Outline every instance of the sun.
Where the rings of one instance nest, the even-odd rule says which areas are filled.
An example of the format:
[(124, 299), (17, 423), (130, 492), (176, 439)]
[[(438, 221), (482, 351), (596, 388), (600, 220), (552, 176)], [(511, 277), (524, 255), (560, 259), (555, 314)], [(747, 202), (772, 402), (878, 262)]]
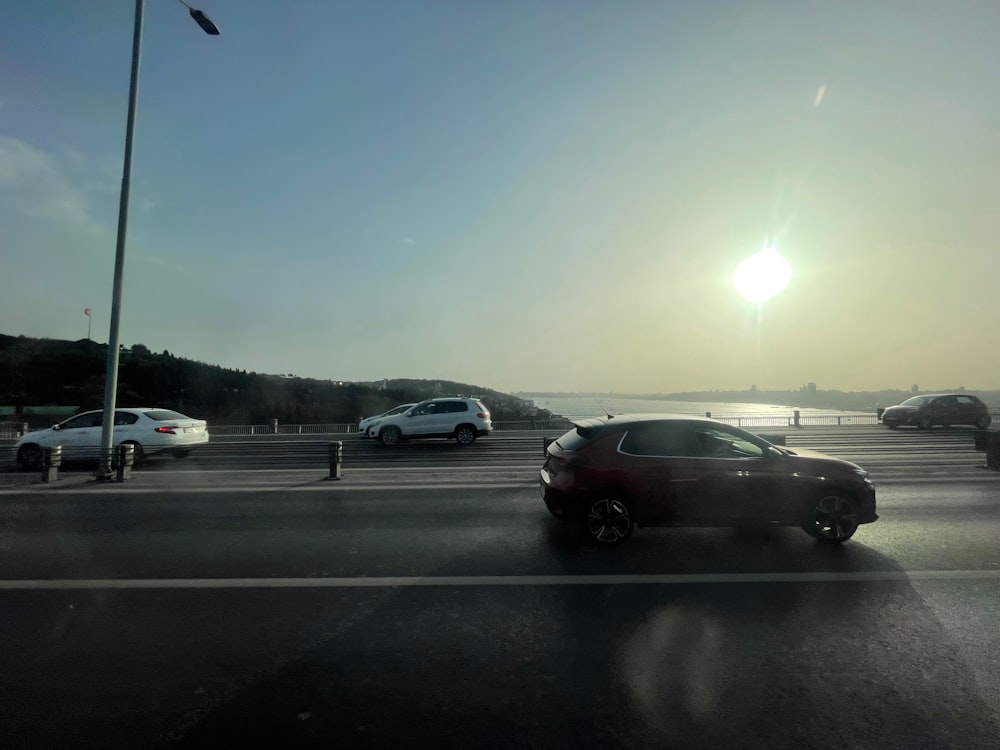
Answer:
[(789, 263), (772, 247), (766, 247), (759, 252), (743, 261), (736, 269), (733, 279), (734, 285), (745, 299), (754, 304), (761, 304), (780, 292), (788, 285), (791, 275)]

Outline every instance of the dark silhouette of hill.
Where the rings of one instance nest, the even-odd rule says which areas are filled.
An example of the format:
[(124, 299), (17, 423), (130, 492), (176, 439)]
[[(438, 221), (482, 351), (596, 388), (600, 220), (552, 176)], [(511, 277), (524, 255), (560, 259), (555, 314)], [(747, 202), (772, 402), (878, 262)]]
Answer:
[[(260, 424), (276, 418), (281, 423), (348, 423), (386, 410), (397, 404), (439, 396), (468, 395), (480, 396), (496, 421), (548, 416), (533, 407), (532, 402), (480, 386), (437, 380), (393, 379), (367, 383), (334, 381), (266, 374), (226, 368), (178, 357), (167, 351), (157, 354), (141, 343), (121, 351), (117, 400), (119, 406), (161, 406), (218, 424)], [(24, 407), (50, 405), (77, 406), (81, 410), (97, 409), (103, 406), (106, 346), (87, 339), (72, 341), (0, 335), (0, 405), (16, 407), (18, 416)]]

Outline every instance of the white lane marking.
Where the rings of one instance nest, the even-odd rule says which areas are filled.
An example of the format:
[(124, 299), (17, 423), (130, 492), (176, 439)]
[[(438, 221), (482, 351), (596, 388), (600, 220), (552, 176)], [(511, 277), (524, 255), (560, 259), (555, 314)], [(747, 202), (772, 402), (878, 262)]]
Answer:
[[(449, 489), (473, 490), (480, 489), (537, 488), (537, 474), (523, 479), (496, 482), (471, 482), (467, 480), (451, 482), (409, 482), (352, 484), (346, 476), (340, 480), (329, 480), (324, 477), (317, 477), (314, 483), (306, 485), (290, 485), (275, 483), (240, 483), (229, 486), (175, 485), (160, 487), (137, 487), (130, 483), (71, 487), (58, 484), (30, 484), (0, 488), (0, 496), (48, 493), (64, 496), (117, 493), (138, 495), (195, 493), (230, 494), (252, 491), (310, 492), (394, 491), (398, 492)], [(908, 476), (873, 476), (876, 487), (905, 485), (936, 484), (1000, 484), (1000, 473), (985, 472), (968, 476), (945, 474), (916, 477)]]
[(1000, 570), (924, 570), (911, 572), (897, 571), (807, 572), (672, 574), (549, 575), (397, 577), (346, 577), (147, 579), (40, 579), (0, 580), (0, 590), (147, 589), (236, 589), (259, 588), (392, 588), (425, 587), (524, 586), (599, 585), (677, 585), (866, 582), (1000, 579)]
[[(50, 488), (52, 496), (99, 495), (109, 495), (116, 492), (125, 495), (174, 494), (235, 494), (266, 491), (287, 493), (311, 492), (404, 491), (442, 490), (511, 489), (537, 489), (537, 480), (525, 480), (505, 482), (483, 483), (454, 482), (446, 483), (366, 484), (348, 484), (335, 480), (321, 482), (319, 479), (316, 484), (297, 486), (253, 484), (245, 484), (228, 487), (175, 486), (171, 487), (131, 487), (127, 485), (72, 488), (32, 485), (31, 493), (44, 493)], [(0, 495), (23, 495), (26, 488), (0, 490)]]
[[(359, 466), (349, 465), (342, 470), (353, 473), (390, 472), (440, 472), (444, 473), (457, 472), (526, 470), (537, 470), (544, 461), (540, 460), (536, 462), (529, 462), (513, 465), (439, 466), (435, 467), (397, 466)], [(151, 471), (145, 476), (181, 474), (211, 474), (228, 473), (251, 474), (271, 474), (280, 473), (289, 474), (306, 473), (315, 474), (323, 470), (314, 466), (305, 468), (247, 469), (220, 468), (216, 469), (168, 469)]]

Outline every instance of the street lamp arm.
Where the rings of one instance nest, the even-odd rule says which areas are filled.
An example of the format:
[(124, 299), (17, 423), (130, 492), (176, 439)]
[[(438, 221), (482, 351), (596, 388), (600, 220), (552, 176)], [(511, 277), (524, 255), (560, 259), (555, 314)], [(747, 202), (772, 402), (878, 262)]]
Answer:
[(206, 33), (210, 35), (219, 35), (220, 31), (216, 24), (201, 10), (195, 8), (183, 0), (178, 0), (178, 2), (188, 9), (191, 16)]

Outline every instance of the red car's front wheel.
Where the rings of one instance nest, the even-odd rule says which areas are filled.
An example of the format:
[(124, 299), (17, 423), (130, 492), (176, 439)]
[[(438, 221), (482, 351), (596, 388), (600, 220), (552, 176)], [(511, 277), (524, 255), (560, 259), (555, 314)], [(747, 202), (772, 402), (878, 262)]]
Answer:
[(856, 504), (848, 497), (835, 491), (823, 495), (817, 500), (809, 517), (803, 525), (803, 529), (818, 540), (830, 543), (841, 543), (852, 537), (858, 526)]

